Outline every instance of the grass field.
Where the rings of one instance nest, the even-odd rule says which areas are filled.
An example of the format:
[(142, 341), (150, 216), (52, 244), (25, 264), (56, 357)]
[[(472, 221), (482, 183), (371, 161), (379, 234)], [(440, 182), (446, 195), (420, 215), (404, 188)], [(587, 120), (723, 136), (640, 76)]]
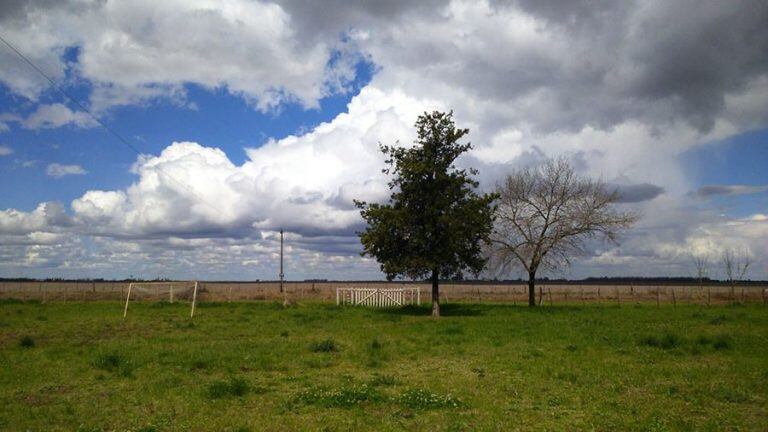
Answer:
[(761, 306), (635, 306), (625, 307), (586, 305), (544, 307), (533, 311), (521, 306), (493, 304), (448, 304), (440, 320), (429, 318), (427, 307), (388, 311), (337, 307), (320, 303), (308, 303), (285, 309), (277, 303), (203, 303), (190, 321), (187, 304), (135, 303), (125, 320), (119, 302), (43, 303), (0, 302), (0, 430), (359, 430), (768, 430), (768, 308)]

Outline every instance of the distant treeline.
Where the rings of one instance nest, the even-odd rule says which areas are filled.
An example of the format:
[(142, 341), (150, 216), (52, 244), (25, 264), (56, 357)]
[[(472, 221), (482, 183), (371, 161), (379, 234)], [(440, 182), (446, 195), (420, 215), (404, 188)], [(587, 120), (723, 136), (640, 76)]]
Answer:
[[(623, 276), (621, 277), (592, 277), (581, 279), (547, 278), (536, 279), (539, 283), (564, 285), (625, 285), (629, 284), (642, 285), (699, 285), (699, 279), (694, 277), (639, 277)], [(79, 279), (49, 278), (42, 279), (30, 278), (0, 278), (0, 282), (70, 282), (89, 283), (112, 282), (171, 282), (179, 280), (163, 278), (150, 279), (132, 278), (125, 279), (83, 278)], [(461, 280), (445, 280), (441, 283), (476, 285), (512, 284), (526, 284), (528, 280), (518, 279), (465, 279)], [(285, 283), (381, 283), (383, 280), (341, 280), (319, 279), (306, 279), (304, 280), (286, 280)], [(201, 282), (218, 283), (233, 283), (237, 284), (254, 283), (279, 283), (279, 280), (200, 280)], [(729, 281), (707, 278), (703, 278), (701, 282), (707, 285), (728, 285)], [(737, 283), (739, 285), (763, 285), (768, 284), (767, 280), (745, 280)], [(401, 280), (396, 280), (391, 283), (410, 283), (414, 282), (429, 283), (428, 280), (419, 281)]]

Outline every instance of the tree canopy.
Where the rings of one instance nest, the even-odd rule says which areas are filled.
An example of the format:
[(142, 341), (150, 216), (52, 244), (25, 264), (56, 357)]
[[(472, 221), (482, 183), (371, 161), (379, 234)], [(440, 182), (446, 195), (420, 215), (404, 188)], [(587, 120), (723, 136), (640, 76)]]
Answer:
[(472, 148), (470, 143), (459, 142), (470, 130), (455, 128), (453, 113), (434, 112), (420, 115), (415, 124), (418, 138), (412, 147), (381, 145), (381, 150), (386, 157), (384, 173), (393, 177), (388, 185), (392, 192), (388, 204), (355, 202), (368, 226), (359, 234), (364, 249), (363, 254), (376, 258), (389, 280), (402, 276), (414, 279), (429, 277), (432, 283), (433, 316), (439, 316), (439, 279), (444, 278), (461, 279), (466, 272), (477, 274), (485, 267), (486, 259), (483, 254), (483, 245), (489, 241), (493, 220), (495, 194), (477, 194), (479, 183), (472, 177), (478, 173), (475, 169), (458, 169), (454, 164), (460, 155)]

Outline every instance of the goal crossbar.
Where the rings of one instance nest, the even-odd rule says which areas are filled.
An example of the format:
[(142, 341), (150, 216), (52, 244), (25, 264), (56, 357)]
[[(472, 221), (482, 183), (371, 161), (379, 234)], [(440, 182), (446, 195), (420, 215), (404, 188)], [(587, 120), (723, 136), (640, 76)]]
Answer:
[(190, 314), (190, 318), (194, 316), (198, 286), (198, 281), (174, 281), (172, 282), (135, 282), (129, 283), (125, 302), (123, 318), (127, 316), (128, 307), (131, 297), (131, 295), (135, 288), (137, 289), (142, 286), (169, 286), (169, 302), (173, 303), (175, 299), (174, 294), (174, 285), (178, 286), (179, 285), (193, 286)]

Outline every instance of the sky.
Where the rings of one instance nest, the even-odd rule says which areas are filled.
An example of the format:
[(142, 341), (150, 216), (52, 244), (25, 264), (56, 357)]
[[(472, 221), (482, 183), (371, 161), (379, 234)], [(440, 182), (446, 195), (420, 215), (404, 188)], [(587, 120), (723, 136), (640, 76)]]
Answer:
[(377, 262), (362, 256), (357, 232), (364, 226), (352, 199), (385, 203), (389, 195), (379, 143), (409, 145), (415, 140), (413, 122), (424, 111), (453, 110), (458, 127), (468, 127), (473, 149), (460, 159), (459, 166), (477, 168), (481, 189), (490, 190), (507, 174), (553, 157), (567, 157), (580, 174), (602, 180), (621, 191), (620, 207), (640, 212), (642, 219), (615, 244), (595, 243), (568, 268), (550, 276), (574, 278), (609, 276), (693, 276), (692, 256), (708, 257), (711, 277), (725, 277), (719, 259), (727, 249), (750, 259), (748, 279), (768, 279), (768, 25), (768, 4), (764, 1), (676, 1), (550, 0), (301, 2), (176, 0), (150, 1), (11, 0), (0, 3), (0, 36), (54, 82), (49, 81), (4, 43), (0, 43), (0, 277), (123, 278), (127, 277), (226, 280), (277, 279), (279, 264), (279, 229), (285, 229), (286, 279), (382, 279)]

